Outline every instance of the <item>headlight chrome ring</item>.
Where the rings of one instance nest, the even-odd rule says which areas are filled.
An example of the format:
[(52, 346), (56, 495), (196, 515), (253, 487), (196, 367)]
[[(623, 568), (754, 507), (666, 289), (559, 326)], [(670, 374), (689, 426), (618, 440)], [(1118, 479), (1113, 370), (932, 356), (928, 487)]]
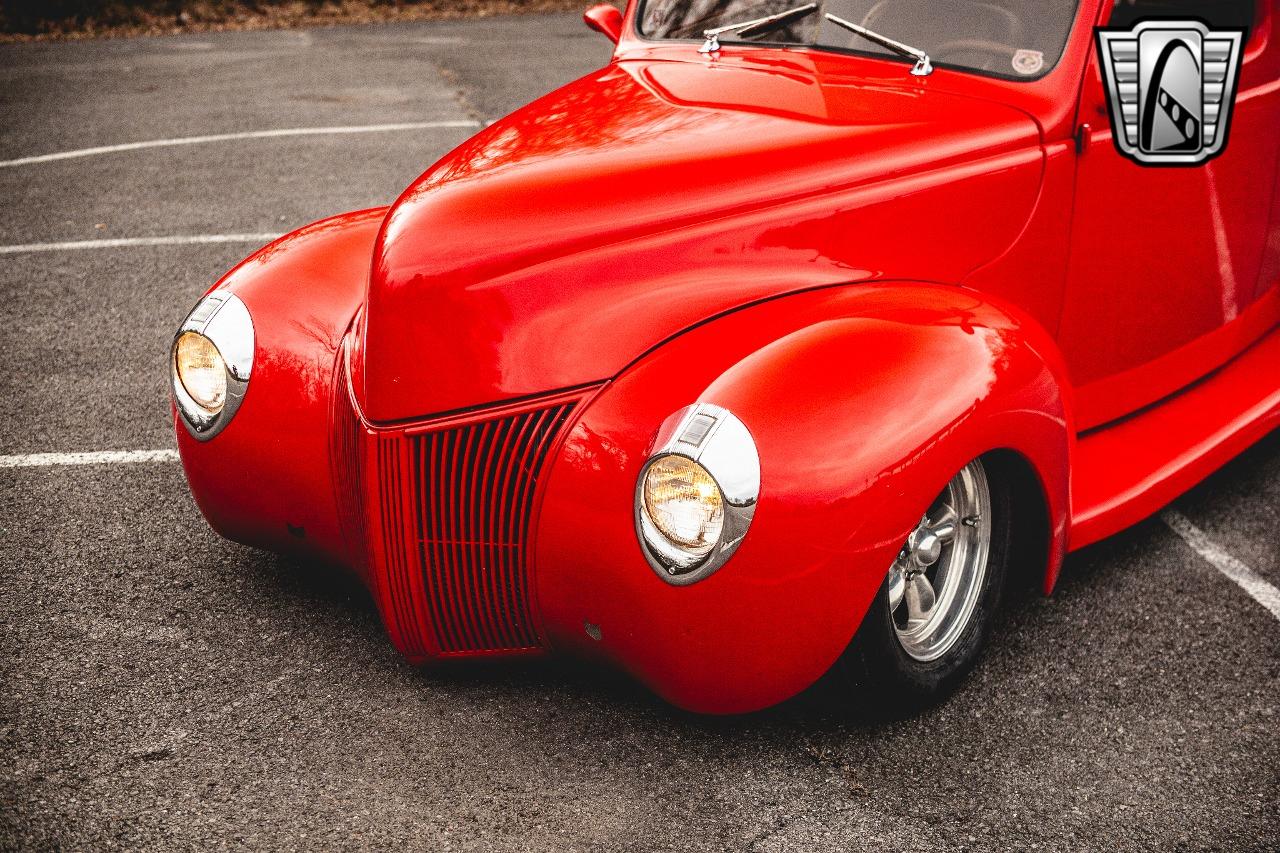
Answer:
[(702, 402), (682, 409), (667, 418), (658, 432), (652, 450), (638, 480), (635, 497), (635, 525), (642, 552), (652, 569), (669, 584), (684, 586), (703, 580), (725, 564), (739, 547), (751, 523), (760, 494), (760, 462), (755, 443), (744, 423), (725, 408)]
[(170, 363), (171, 390), (181, 419), (189, 434), (200, 441), (207, 441), (219, 433), (232, 419), (246, 395), (253, 364), (255, 343), (253, 323), (247, 307), (238, 297), (227, 291), (214, 291), (200, 300), (176, 332), (171, 346)]

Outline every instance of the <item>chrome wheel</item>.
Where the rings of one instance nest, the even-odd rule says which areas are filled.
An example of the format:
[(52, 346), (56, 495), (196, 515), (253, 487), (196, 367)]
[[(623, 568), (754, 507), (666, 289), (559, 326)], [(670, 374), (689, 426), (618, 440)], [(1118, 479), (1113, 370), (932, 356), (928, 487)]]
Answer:
[(961, 637), (980, 599), (989, 556), (992, 528), (990, 491), (982, 463), (974, 460), (954, 476), (910, 535), (890, 570), (888, 584), (889, 606), (899, 643), (910, 657), (923, 662), (936, 660), (950, 650)]

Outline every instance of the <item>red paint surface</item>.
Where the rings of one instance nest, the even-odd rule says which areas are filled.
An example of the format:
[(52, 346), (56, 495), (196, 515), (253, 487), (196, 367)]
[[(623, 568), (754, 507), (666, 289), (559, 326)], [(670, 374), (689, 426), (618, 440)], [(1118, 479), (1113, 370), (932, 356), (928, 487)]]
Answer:
[(338, 349), (363, 296), (368, 276), (368, 254), (386, 209), (375, 209), (326, 219), (285, 237), (258, 251), (230, 272), (216, 287), (231, 289), (247, 304), (255, 325), (256, 349), (250, 387), (236, 416), (212, 443), (196, 442), (180, 424), (176, 432), (184, 467), (195, 499), (215, 530), (233, 540), (273, 550), (299, 552), (350, 565), (360, 565), (343, 543), (337, 520), (330, 453), (334, 374)]
[[(1034, 465), (1055, 518), (1066, 518), (1069, 428), (1050, 339), (1027, 319), (1015, 319), (970, 293), (934, 285), (882, 285), (817, 291), (750, 308), (686, 334), (620, 376), (589, 406), (570, 433), (549, 480), (537, 541), (537, 585), (543, 617), (554, 646), (610, 659), (683, 708), (719, 712), (746, 711), (781, 700), (812, 683), (844, 650), (906, 535), (953, 473), (974, 457), (1002, 447), (1018, 451)], [(729, 565), (697, 585), (676, 588), (655, 576), (635, 544), (631, 505), (648, 443), (669, 412), (699, 399), (727, 407), (748, 423), (761, 455), (762, 491), (751, 531)], [(1057, 560), (1066, 539), (1060, 524), (1051, 550)], [(595, 642), (583, 629), (586, 621), (599, 626), (603, 639)]]
[[(774, 52), (772, 62), (717, 64), (644, 60), (614, 64), (531, 105), (477, 135), (434, 166), (391, 209), (377, 250), (367, 312), (366, 358), (380, 368), (366, 371), (362, 407), (373, 421), (388, 422), (598, 381), (614, 375), (643, 351), (705, 318), (767, 296), (820, 284), (899, 277), (951, 282), (1005, 250), (1019, 234), (1036, 199), (1044, 163), (1034, 122), (1016, 109), (905, 85), (874, 85), (852, 61), (841, 78), (818, 73), (811, 58)], [(860, 62), (884, 75), (886, 63)], [(499, 209), (506, 227), (493, 227)]]
[[(1095, 130), (1077, 168), (1075, 213), (1072, 221), (1067, 297), (1059, 339), (1079, 391), (1081, 428), (1101, 424), (1167, 396), (1239, 352), (1280, 319), (1280, 306), (1274, 300), (1278, 275), (1276, 254), (1280, 251), (1280, 221), (1273, 215), (1280, 188), (1280, 49), (1262, 49), (1270, 37), (1268, 25), (1253, 33), (1243, 62), (1227, 148), (1218, 158), (1196, 168), (1156, 169), (1139, 166), (1117, 153), (1107, 119), (1105, 98), (1096, 57), (1086, 67), (1080, 112)], [(1196, 345), (1207, 338), (1217, 339), (1216, 346)], [(1266, 298), (1271, 303), (1249, 315)]]
[[(456, 655), (567, 651), (611, 660), (678, 705), (705, 711), (745, 711), (781, 700), (812, 683), (846, 647), (904, 536), (946, 480), (971, 458), (996, 449), (1018, 452), (1036, 472), (1051, 523), (1044, 587), (1051, 588), (1063, 554), (1140, 520), (1280, 422), (1280, 50), (1272, 36), (1273, 2), (1249, 43), (1228, 151), (1206, 168), (1141, 169), (1116, 155), (1101, 104), (1090, 29), (1110, 4), (1085, 0), (1061, 63), (1041, 80), (1020, 83), (946, 70), (913, 79), (898, 62), (800, 49), (736, 48), (710, 63), (690, 44), (642, 42), (624, 17), (613, 63), (489, 127), (430, 168), (391, 208), (328, 219), (263, 249), (223, 279), (252, 312), (258, 347), (249, 393), (234, 420), (208, 444), (177, 433), (192, 492), (214, 528), (237, 541), (347, 564), (367, 579), (395, 644), (416, 662)], [(732, 562), (705, 581), (677, 589), (647, 567), (633, 534), (632, 500), (646, 445), (666, 415), (699, 399), (727, 407), (745, 422), (759, 445), (764, 489), (752, 528)], [(571, 404), (564, 429), (506, 467), (495, 462), (556, 407)], [(609, 35), (617, 20), (597, 9), (592, 24)], [(1076, 150), (1079, 123), (1091, 124), (1091, 142)]]
[(584, 21), (588, 27), (599, 32), (616, 44), (620, 39), (624, 24), (623, 15), (616, 7), (606, 4), (601, 4), (588, 8), (584, 13)]

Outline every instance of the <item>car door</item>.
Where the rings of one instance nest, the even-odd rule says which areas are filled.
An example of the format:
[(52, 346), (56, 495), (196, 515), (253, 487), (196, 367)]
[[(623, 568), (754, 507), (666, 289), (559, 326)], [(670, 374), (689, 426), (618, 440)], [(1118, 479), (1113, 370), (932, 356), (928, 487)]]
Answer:
[(1109, 421), (1165, 397), (1226, 361), (1277, 323), (1280, 238), (1277, 177), (1280, 130), (1280, 76), (1272, 0), (1118, 0), (1106, 23), (1126, 27), (1145, 19), (1201, 19), (1211, 30), (1249, 25), (1227, 146), (1218, 157), (1197, 165), (1162, 167), (1138, 164), (1122, 154), (1113, 141), (1096, 43), (1084, 78), (1079, 115), (1077, 180), (1066, 296), (1059, 336), (1076, 389), (1081, 429)]

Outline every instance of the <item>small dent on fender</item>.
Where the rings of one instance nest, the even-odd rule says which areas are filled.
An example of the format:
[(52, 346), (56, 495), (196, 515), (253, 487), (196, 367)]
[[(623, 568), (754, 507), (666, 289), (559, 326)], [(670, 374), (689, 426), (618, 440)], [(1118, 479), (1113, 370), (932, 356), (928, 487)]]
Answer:
[(286, 527), (290, 535), (297, 539), (304, 539), (306, 535), (305, 527), (301, 525), (296, 526), (290, 523), (286, 522)]

